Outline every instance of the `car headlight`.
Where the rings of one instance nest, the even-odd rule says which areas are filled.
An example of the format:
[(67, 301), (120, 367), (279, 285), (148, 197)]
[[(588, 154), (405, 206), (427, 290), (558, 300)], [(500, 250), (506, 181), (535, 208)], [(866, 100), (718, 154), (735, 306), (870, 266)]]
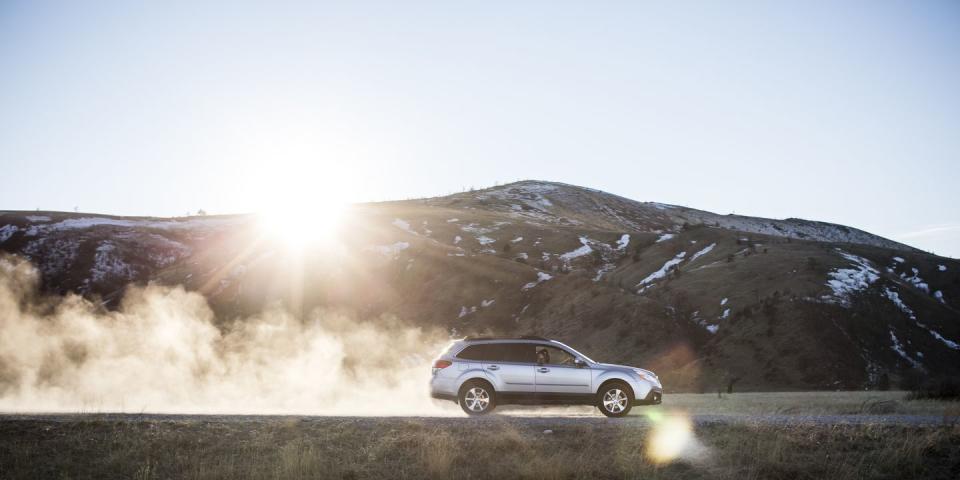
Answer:
[(657, 376), (651, 372), (649, 372), (639, 369), (634, 369), (634, 372), (642, 379), (655, 385), (659, 386), (660, 384), (659, 380)]

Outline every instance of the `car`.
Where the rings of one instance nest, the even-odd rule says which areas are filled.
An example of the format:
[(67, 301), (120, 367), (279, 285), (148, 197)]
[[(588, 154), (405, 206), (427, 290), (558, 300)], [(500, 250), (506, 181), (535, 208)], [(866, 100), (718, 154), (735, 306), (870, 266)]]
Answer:
[(519, 337), (468, 337), (451, 343), (433, 363), (430, 387), (432, 398), (456, 401), (469, 416), (482, 415), (493, 411), (498, 405), (517, 404), (550, 405), (595, 405), (607, 417), (625, 417), (634, 405), (649, 405), (660, 404), (662, 400), (662, 384), (653, 372), (639, 368), (597, 362), (561, 342), (540, 337), (523, 336)]

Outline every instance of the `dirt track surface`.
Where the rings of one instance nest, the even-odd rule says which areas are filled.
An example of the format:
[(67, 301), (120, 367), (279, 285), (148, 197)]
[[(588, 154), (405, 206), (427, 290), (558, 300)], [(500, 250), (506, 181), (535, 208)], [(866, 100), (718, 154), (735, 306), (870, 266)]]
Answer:
[[(624, 425), (647, 426), (654, 422), (645, 415), (634, 415), (620, 419), (606, 418), (599, 414), (528, 415), (516, 412), (506, 412), (479, 417), (453, 416), (440, 417), (426, 416), (382, 416), (378, 417), (338, 416), (261, 415), (173, 414), (121, 414), (117, 413), (93, 414), (0, 414), (0, 421), (17, 420), (25, 421), (72, 422), (87, 420), (98, 420), (135, 422), (142, 421), (228, 422), (279, 422), (352, 423), (359, 427), (374, 428), (400, 422), (412, 421), (438, 427), (460, 425), (469, 422), (480, 424), (489, 423), (510, 423), (549, 428), (553, 426), (588, 425), (596, 426), (611, 425)], [(957, 418), (929, 415), (691, 415), (690, 420), (696, 426), (732, 424), (759, 425), (876, 425), (935, 426), (957, 424)]]

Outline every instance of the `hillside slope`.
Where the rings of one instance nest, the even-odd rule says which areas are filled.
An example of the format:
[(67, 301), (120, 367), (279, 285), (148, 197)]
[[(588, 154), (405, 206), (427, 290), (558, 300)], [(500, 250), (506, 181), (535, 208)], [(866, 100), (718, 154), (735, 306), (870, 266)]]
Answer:
[(449, 331), (452, 336), (474, 333), (540, 334), (567, 341), (597, 359), (647, 366), (660, 372), (669, 390), (706, 390), (733, 383), (740, 389), (862, 388), (876, 385), (884, 373), (896, 379), (960, 374), (960, 264), (850, 227), (796, 219), (776, 220), (727, 215), (662, 204), (638, 202), (591, 189), (550, 182), (528, 181), (436, 198), (357, 205), (351, 208), (333, 244), (294, 254), (269, 239), (253, 216), (194, 217), (179, 219), (136, 218), (50, 212), (0, 212), (0, 249), (29, 259), (42, 271), (43, 287), (53, 293), (78, 292), (114, 308), (127, 283), (179, 284), (205, 294), (223, 321), (257, 311), (276, 301), (303, 313), (319, 306), (340, 309), (374, 322), (389, 317)]

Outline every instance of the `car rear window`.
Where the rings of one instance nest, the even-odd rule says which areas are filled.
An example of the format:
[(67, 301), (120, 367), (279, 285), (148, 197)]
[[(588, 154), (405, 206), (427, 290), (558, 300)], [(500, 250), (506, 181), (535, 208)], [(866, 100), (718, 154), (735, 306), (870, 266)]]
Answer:
[(480, 344), (478, 345), (472, 345), (468, 346), (457, 355), (458, 358), (470, 360), (494, 360), (493, 345), (487, 344)]
[(534, 363), (536, 356), (535, 346), (532, 344), (524, 344), (520, 343), (514, 344), (498, 343), (500, 344), (484, 344), (472, 345), (467, 347), (456, 356), (459, 358), (469, 360), (491, 361), (500, 362)]

